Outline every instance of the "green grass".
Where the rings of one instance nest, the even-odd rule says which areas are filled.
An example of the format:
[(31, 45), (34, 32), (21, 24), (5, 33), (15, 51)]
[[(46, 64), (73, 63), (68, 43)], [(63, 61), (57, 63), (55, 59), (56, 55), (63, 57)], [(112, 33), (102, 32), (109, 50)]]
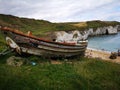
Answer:
[(76, 70), (79, 74), (81, 77), (85, 78), (87, 83), (86, 82), (87, 89), (94, 90), (119, 90), (120, 88), (119, 83), (120, 85), (119, 79), (120, 81), (120, 77), (118, 75), (120, 74), (119, 70), (120, 66), (117, 64), (107, 62), (103, 61), (91, 60), (87, 61), (80, 62), (76, 64), (75, 63), (75, 68), (77, 68), (77, 70)]
[[(0, 62), (0, 84), (1, 90), (120, 90), (120, 69), (120, 65), (118, 64), (102, 61), (93, 59), (81, 58), (74, 60), (72, 60), (72, 63), (64, 62), (66, 61), (61, 61), (62, 64), (52, 64), (48, 61), (46, 60), (45, 62), (43, 61), (38, 57), (31, 57), (39, 60), (43, 63), (38, 63), (38, 61), (36, 66), (33, 66), (29, 64), (18, 67), (9, 66), (2, 62)], [(8, 57), (4, 58), (5, 59)]]
[(59, 23), (52, 23), (48, 21), (42, 20), (29, 19), (25, 18), (21, 18), (14, 16), (10, 15), (6, 15), (0, 14), (0, 24), (1, 26), (5, 26), (13, 28), (20, 30), (24, 32), (31, 31), (33, 32), (33, 34), (41, 36), (42, 35), (47, 35), (44, 33), (53, 31), (68, 30), (75, 30), (77, 27), (71, 25), (66, 23), (63, 24)]
[(7, 47), (6, 44), (5, 40), (2, 34), (0, 32), (0, 52), (3, 50)]
[(104, 21), (96, 20), (94, 21), (87, 21), (86, 24), (87, 22), (87, 27), (90, 28), (97, 29), (99, 27), (112, 26), (120, 25), (120, 22), (114, 21)]

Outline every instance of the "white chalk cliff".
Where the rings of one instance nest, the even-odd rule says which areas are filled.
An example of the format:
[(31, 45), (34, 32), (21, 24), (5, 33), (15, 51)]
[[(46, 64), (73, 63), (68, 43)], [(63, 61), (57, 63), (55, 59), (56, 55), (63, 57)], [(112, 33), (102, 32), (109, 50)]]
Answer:
[(87, 30), (81, 31), (75, 30), (68, 33), (64, 31), (59, 31), (55, 32), (56, 40), (56, 42), (73, 42), (71, 41), (75, 42), (73, 41), (84, 40), (86, 39), (90, 36), (100, 35), (109, 34), (107, 35), (112, 34), (117, 34), (118, 31), (120, 31), (120, 25), (115, 25), (117, 26), (111, 26), (103, 27), (99, 27), (95, 30), (92, 29), (94, 28), (90, 28)]

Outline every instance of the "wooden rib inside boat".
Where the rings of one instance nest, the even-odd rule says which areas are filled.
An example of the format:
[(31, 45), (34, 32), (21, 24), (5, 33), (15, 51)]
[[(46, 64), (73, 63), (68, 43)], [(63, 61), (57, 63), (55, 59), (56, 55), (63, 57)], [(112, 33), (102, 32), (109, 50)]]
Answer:
[(59, 42), (44, 40), (46, 39), (39, 38), (35, 36), (34, 37), (30, 31), (28, 34), (24, 34), (24, 33), (18, 30), (16, 30), (6, 27), (1, 27), (0, 29), (5, 38), (7, 45), (11, 47), (9, 48), (15, 49), (16, 52), (20, 54), (23, 53), (31, 54), (36, 55), (45, 56), (52, 57), (56, 56), (54, 57), (69, 57), (79, 55), (84, 55), (88, 42), (87, 40), (83, 41), (78, 41), (74, 43)]

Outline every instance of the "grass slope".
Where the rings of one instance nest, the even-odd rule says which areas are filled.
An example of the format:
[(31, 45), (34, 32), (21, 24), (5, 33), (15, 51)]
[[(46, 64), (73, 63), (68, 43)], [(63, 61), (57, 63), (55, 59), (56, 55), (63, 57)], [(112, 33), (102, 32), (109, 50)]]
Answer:
[(42, 63), (37, 63), (37, 65), (35, 66), (29, 65), (25, 65), (21, 67), (15, 67), (6, 65), (4, 62), (0, 62), (0, 86), (1, 90), (120, 90), (120, 67), (118, 64), (92, 59), (83, 58), (77, 59), (71, 63), (71, 64), (61, 60), (62, 64), (51, 64), (50, 62), (46, 61), (45, 62), (41, 60), (38, 58)]
[(87, 28), (94, 28), (106, 26), (112, 25), (112, 26), (120, 24), (120, 22), (114, 21), (101, 21), (97, 20), (95, 21), (79, 22), (74, 22), (58, 23), (53, 23), (48, 21), (42, 20), (30, 19), (26, 18), (22, 18), (10, 15), (8, 15), (0, 14), (0, 25), (2, 26), (6, 26), (20, 30), (24, 32), (31, 31), (34, 33), (32, 34), (39, 35), (45, 35), (47, 31), (48, 32), (57, 31), (64, 30), (66, 31), (77, 30), (75, 29), (79, 30), (83, 30)]
[(114, 21), (105, 21), (95, 20), (93, 21), (89, 21), (83, 22), (71, 23), (71, 25), (79, 27), (87, 28), (91, 28), (95, 29), (99, 27), (110, 26), (120, 25), (120, 22)]
[(46, 33), (47, 32), (49, 32), (59, 30), (72, 30), (77, 28), (69, 24), (65, 23), (64, 24), (58, 23), (52, 23), (48, 21), (42, 20), (38, 20), (25, 18), (21, 18), (14, 16), (10, 15), (6, 15), (0, 14), (0, 25), (3, 26), (7, 26), (13, 28), (15, 28), (24, 32), (31, 31), (36, 35), (42, 35)]

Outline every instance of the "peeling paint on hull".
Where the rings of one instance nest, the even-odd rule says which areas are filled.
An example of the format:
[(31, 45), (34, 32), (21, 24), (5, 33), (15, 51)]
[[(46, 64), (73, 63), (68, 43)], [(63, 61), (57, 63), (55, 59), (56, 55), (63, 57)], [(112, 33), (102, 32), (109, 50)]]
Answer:
[[(84, 53), (86, 49), (88, 42), (86, 41), (82, 41), (78, 43), (80, 44), (73, 44), (61, 43), (49, 41), (44, 40), (31, 36), (29, 36), (25, 34), (21, 34), (12, 30), (3, 29), (3, 31), (1, 28), (1, 30), (5, 37), (6, 39), (6, 37), (10, 39), (13, 42), (10, 44), (8, 44), (10, 47), (16, 49), (17, 52), (20, 53), (25, 53), (30, 54), (43, 56), (54, 57), (54, 56), (61, 57), (67, 57), (79, 55), (84, 55)], [(11, 44), (12, 46), (14, 42), (14, 46), (11, 47)]]

